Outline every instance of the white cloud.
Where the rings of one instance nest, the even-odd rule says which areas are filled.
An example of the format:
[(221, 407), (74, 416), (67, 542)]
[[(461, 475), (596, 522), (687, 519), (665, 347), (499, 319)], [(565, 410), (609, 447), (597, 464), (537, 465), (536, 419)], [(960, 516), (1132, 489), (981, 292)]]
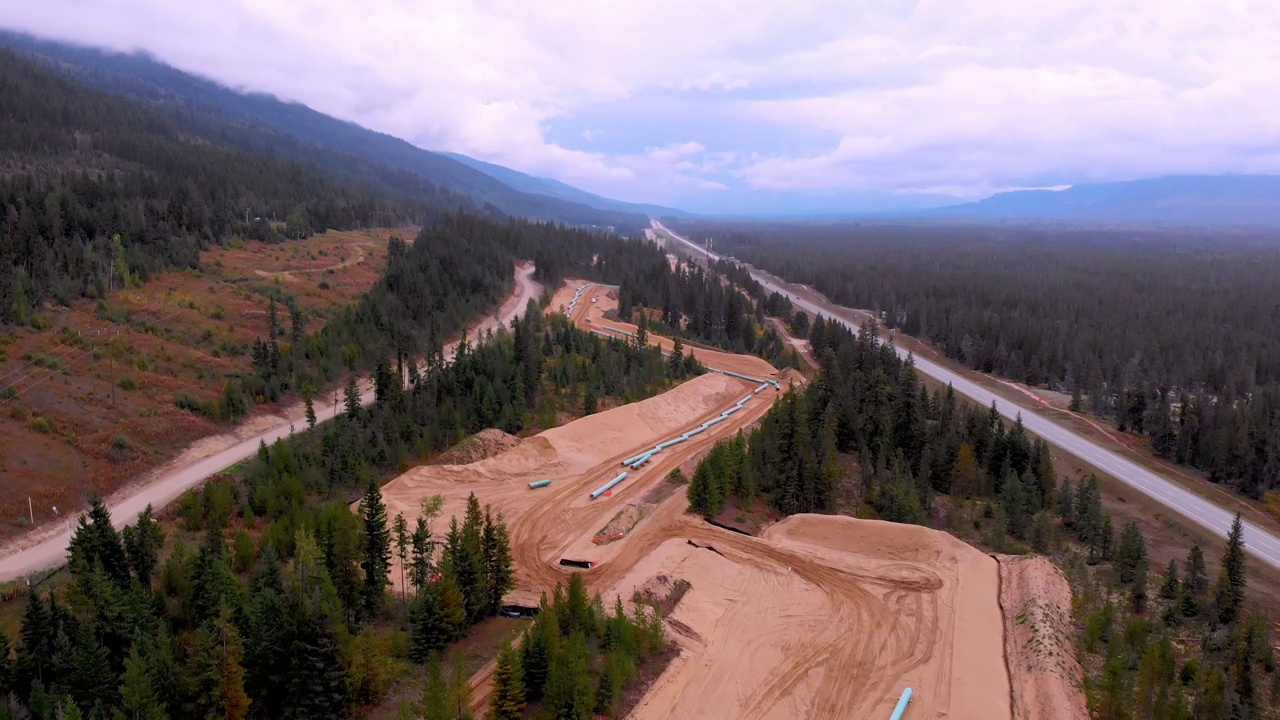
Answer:
[[(594, 2), (499, 0), (231, 0), (197, 4), (152, 0), (45, 0), (8, 6), (1, 24), (57, 38), (123, 49), (145, 48), (171, 64), (244, 88), (272, 92), (431, 148), (461, 152), (627, 198), (678, 201), (687, 192), (741, 187), (780, 190), (868, 190), (915, 193), (942, 189), (961, 196), (1008, 187), (1185, 172), (1280, 171), (1280, 98), (1272, 89), (1280, 71), (1280, 4), (1270, 0), (1060, 0), (1050, 3), (1015, 0), (862, 0), (853, 2), (750, 0), (601, 0)], [(685, 118), (646, 116), (645, 100), (673, 96), (698, 98)], [(549, 139), (552, 125), (594, 111), (591, 129), (575, 130), (557, 144)]]

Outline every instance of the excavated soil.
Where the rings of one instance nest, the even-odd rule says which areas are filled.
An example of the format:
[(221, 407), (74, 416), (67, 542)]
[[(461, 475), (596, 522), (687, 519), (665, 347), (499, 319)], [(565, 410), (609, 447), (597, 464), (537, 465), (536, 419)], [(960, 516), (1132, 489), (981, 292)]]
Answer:
[(1001, 599), (1005, 616), (1005, 647), (1013, 691), (1013, 720), (1087, 720), (1089, 716), (1082, 687), (1083, 674), (1073, 649), (1071, 619), (1072, 595), (1070, 586), (1060, 570), (1044, 557), (998, 556), (1001, 580)]
[[(420, 499), (439, 493), (446, 502), (435, 532), (441, 536), (450, 516), (460, 515), (470, 491), (507, 518), (517, 584), (507, 602), (536, 605), (538, 595), (579, 571), (591, 592), (601, 593), (608, 607), (618, 595), (629, 604), (637, 592), (682, 589), (665, 626), (681, 651), (627, 717), (643, 720), (662, 718), (887, 718), (904, 687), (916, 692), (906, 718), (1010, 719), (1010, 681), (1004, 662), (1004, 628), (999, 605), (999, 570), (995, 561), (947, 534), (913, 526), (817, 515), (793, 516), (754, 538), (717, 528), (687, 514), (683, 491), (659, 499), (620, 539), (600, 546), (592, 538), (629, 517), (674, 468), (689, 464), (717, 441), (755, 423), (781, 394), (769, 387), (726, 421), (657, 455), (608, 494), (590, 501), (588, 493), (622, 471), (620, 461), (717, 415), (753, 389), (751, 384), (719, 374), (706, 374), (652, 399), (599, 413), (541, 433), (496, 456), (466, 465), (418, 467), (383, 487), (390, 514), (416, 519)], [(721, 353), (725, 369), (802, 385), (803, 377), (791, 370), (778, 374), (762, 360)], [(482, 710), (491, 684), (492, 662), (473, 677), (473, 706)], [(600, 327), (604, 297), (592, 306), (588, 290), (586, 308), (573, 319), (582, 327)], [(552, 479), (551, 486), (531, 491), (529, 481)], [(581, 571), (560, 565), (562, 559), (590, 567)], [(718, 360), (698, 354), (714, 367)]]
[(431, 464), (440, 465), (463, 465), (477, 462), (500, 454), (520, 444), (520, 438), (494, 428), (490, 428), (470, 436), (435, 458)]

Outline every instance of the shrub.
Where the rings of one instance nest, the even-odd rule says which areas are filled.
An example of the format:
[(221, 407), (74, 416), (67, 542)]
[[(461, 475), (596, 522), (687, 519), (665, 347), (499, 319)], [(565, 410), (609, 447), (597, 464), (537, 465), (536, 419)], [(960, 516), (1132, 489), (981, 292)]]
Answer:
[(47, 418), (38, 416), (32, 418), (26, 423), (26, 427), (31, 430), (45, 434), (51, 433), (54, 428), (52, 422)]
[(135, 380), (129, 376), (123, 376), (117, 383), (119, 388), (126, 391), (133, 391), (137, 390), (138, 386)]
[(330, 289), (329, 282), (321, 280), (318, 286), (320, 290), (326, 290)]

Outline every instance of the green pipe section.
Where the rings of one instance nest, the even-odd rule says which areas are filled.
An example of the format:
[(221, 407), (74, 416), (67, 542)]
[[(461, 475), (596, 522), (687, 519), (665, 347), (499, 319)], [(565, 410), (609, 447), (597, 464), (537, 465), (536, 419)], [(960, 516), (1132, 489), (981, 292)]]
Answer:
[(905, 712), (913, 694), (912, 688), (905, 688), (889, 720), (901, 720)]
[(545, 479), (529, 483), (529, 488), (534, 489), (546, 487), (552, 483), (551, 479)]

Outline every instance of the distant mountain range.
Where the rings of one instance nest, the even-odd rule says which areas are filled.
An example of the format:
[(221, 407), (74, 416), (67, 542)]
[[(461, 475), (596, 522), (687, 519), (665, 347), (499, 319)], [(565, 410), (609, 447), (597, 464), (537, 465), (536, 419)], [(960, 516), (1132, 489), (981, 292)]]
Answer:
[[(539, 178), (464, 156), (431, 152), (389, 135), (319, 113), (302, 104), (283, 101), (271, 95), (240, 92), (206, 79), (180, 71), (141, 53), (122, 54), (45, 40), (24, 34), (0, 31), (0, 45), (32, 58), (83, 84), (173, 110), (208, 116), (213, 123), (234, 123), (246, 131), (233, 133), (233, 142), (253, 152), (274, 152), (340, 169), (347, 175), (368, 173), (371, 168), (410, 173), (469, 198), (477, 207), (493, 209), (511, 215), (583, 225), (635, 230), (647, 226), (649, 214), (679, 214), (673, 209), (631, 204), (598, 196), (557, 181)], [(282, 144), (272, 134), (290, 139)], [(332, 152), (316, 153), (316, 148)]]
[(911, 213), (919, 217), (940, 218), (1011, 219), (1089, 222), (1156, 222), (1190, 224), (1280, 225), (1280, 175), (1219, 175), (1215, 176), (1172, 176), (1140, 180), (1077, 185), (1063, 190), (1031, 190), (1000, 193), (980, 201)]
[[(394, 194), (399, 191), (395, 173), (408, 173), (468, 200), (478, 209), (585, 226), (613, 226), (622, 231), (639, 231), (653, 217), (691, 215), (673, 208), (604, 198), (551, 178), (538, 177), (460, 154), (429, 151), (401, 140), (269, 95), (236, 91), (210, 80), (179, 71), (144, 54), (121, 54), (39, 39), (29, 35), (0, 31), (0, 47), (6, 46), (84, 84), (177, 113), (204, 127), (206, 138), (251, 152), (272, 154), (349, 179), (359, 179)], [(918, 196), (892, 210), (880, 210), (906, 201), (893, 193), (775, 193), (744, 188), (712, 197), (690, 197), (686, 200), (711, 214), (747, 217), (1015, 220), (1066, 222), (1154, 222), (1194, 224), (1280, 225), (1280, 176), (1221, 175), (1217, 176), (1175, 176), (1124, 182), (1078, 184), (1061, 191), (1032, 190), (1001, 193), (976, 202), (950, 204), (942, 195)]]

